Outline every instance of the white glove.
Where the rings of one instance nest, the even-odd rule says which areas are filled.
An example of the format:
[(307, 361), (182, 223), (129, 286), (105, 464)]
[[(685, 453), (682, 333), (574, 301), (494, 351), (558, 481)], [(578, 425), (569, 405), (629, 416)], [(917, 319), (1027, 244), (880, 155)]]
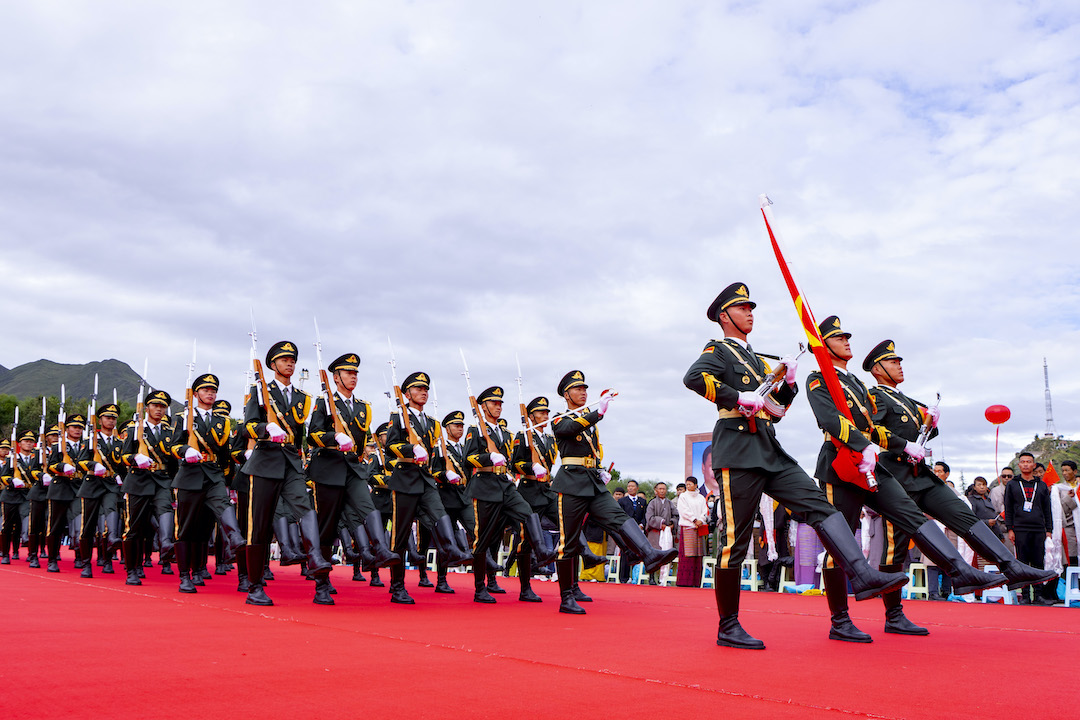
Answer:
[(266, 424), (266, 428), (270, 441), (277, 443), (284, 443), (286, 436), (286, 434), (279, 425), (273, 422), (271, 422)]
[(452, 484), (458, 484), (462, 478), (451, 470), (447, 470), (445, 474), (447, 481)]
[(762, 409), (764, 405), (764, 398), (755, 392), (747, 391), (741, 391), (739, 395), (737, 403), (740, 407), (745, 408), (753, 412), (756, 412)]
[(860, 473), (867, 473), (872, 471), (875, 467), (877, 463), (877, 453), (874, 449), (874, 445), (868, 445), (862, 452), (862, 460), (859, 462), (858, 469)]
[(547, 468), (543, 465), (539, 463), (533, 463), (532, 466), (534, 474), (537, 479), (541, 479), (547, 476), (548, 472)]
[(202, 460), (202, 456), (200, 452), (194, 448), (189, 447), (185, 452), (185, 456), (184, 459), (186, 463), (192, 464), (200, 462)]
[(920, 461), (924, 459), (926, 455), (926, 450), (923, 446), (907, 440), (904, 452), (914, 460), (916, 461)]
[(67, 475), (72, 475), (75, 471), (75, 467), (69, 464), (64, 464), (62, 467), (62, 474)]
[(785, 378), (785, 382), (793, 387), (796, 381), (797, 360), (794, 355), (789, 355), (781, 359), (780, 363), (784, 365), (786, 369)]
[(611, 476), (609, 472), (605, 470), (599, 470), (600, 482), (606, 485), (611, 480)]
[(496, 452), (490, 454), (492, 465), (496, 467), (500, 467), (505, 466), (506, 462), (506, 458), (501, 454)]
[(353, 450), (354, 444), (351, 438), (347, 434), (341, 433), (335, 433), (335, 439), (339, 448), (343, 452), (349, 452)]
[(253, 449), (247, 449), (244, 454), (245, 458), (246, 459), (250, 459), (251, 456), (253, 452)]
[(105, 466), (100, 463), (96, 463), (94, 467), (93, 474), (98, 477), (104, 477), (107, 471)]
[(612, 400), (614, 399), (615, 395), (606, 390), (601, 393), (601, 397), (598, 408), (598, 412), (601, 416), (605, 415)]
[(939, 423), (940, 417), (940, 409), (936, 407), (932, 407), (927, 410), (927, 412), (930, 422), (931, 427), (937, 428)]
[(121, 476), (117, 476), (115, 477), (116, 483), (119, 486), (123, 484), (123, 479), (119, 477)]
[(49, 486), (52, 480), (52, 476), (48, 474), (43, 474), (42, 479), (42, 484), (45, 486)]
[(148, 469), (151, 465), (151, 460), (148, 456), (141, 454), (136, 454), (134, 458), (136, 465), (141, 469)]
[(421, 444), (415, 444), (413, 448), (414, 459), (419, 463), (426, 462), (429, 456), (427, 450)]
[(25, 487), (24, 481), (18, 478), (14, 478), (12, 482), (13, 487), (17, 488), (21, 488)]

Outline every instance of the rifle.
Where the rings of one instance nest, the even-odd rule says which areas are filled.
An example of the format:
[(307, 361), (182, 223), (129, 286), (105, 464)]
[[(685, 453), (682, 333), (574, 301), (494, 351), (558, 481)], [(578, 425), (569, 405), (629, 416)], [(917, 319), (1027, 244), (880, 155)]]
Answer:
[[(19, 452), (17, 444), (17, 431), (19, 420), (19, 406), (16, 404), (14, 408), (14, 418), (11, 433), (11, 437), (10, 441), (11, 449), (9, 456), (11, 459), (13, 471), (12, 475), (13, 479), (22, 479), (22, 474), (19, 468)], [(5, 546), (4, 550), (6, 553), (7, 549)]]
[(328, 411), (331, 416), (335, 433), (347, 435), (353, 443), (354, 451), (358, 451), (356, 440), (349, 429), (341, 419), (339, 414), (326, 370), (323, 364), (321, 352), (321, 338), (316, 317), (314, 323), (316, 337), (315, 342), (317, 365), (320, 376), (320, 380)]
[[(389, 335), (388, 342), (390, 357), (389, 364), (391, 368), (392, 387), (398, 403), (401, 409), (403, 427), (407, 433), (408, 440), (411, 445), (421, 445), (421, 440), (412, 425), (409, 410), (402, 391), (398, 383), (396, 375), (396, 361)], [(391, 413), (393, 413), (393, 407), (391, 402)]]
[(257, 340), (257, 334), (254, 316), (252, 308), (251, 313), (251, 330), (249, 334), (252, 342), (251, 357), (260, 404), (266, 410), (267, 422), (276, 422), (286, 434), (285, 444), (293, 444), (295, 439), (290, 426), (285, 417), (278, 409), (270, 394), (268, 385), (263, 372), (262, 364), (258, 357)]
[(197, 340), (193, 340), (193, 352), (191, 361), (188, 365), (188, 375), (186, 385), (186, 416), (185, 420), (186, 444), (190, 447), (199, 451), (201, 456), (201, 463), (209, 460), (209, 454), (203, 450), (203, 444), (199, 444), (201, 439), (194, 424), (195, 408), (194, 391), (192, 387), (194, 381), (197, 346)]
[[(754, 392), (764, 399), (764, 409), (773, 417), (778, 419), (786, 415), (786, 407), (769, 397), (774, 391), (778, 390), (787, 370), (785, 365), (781, 363), (770, 373)], [(747, 418), (751, 418), (754, 413), (748, 408), (740, 406), (738, 411)], [(800, 353), (795, 357), (796, 361), (805, 353), (806, 349), (804, 343), (799, 343)]]
[(42, 410), (39, 423), (39, 430), (37, 446), (36, 448), (38, 455), (39, 464), (43, 472), (47, 472), (46, 467), (47, 454), (45, 446), (46, 430), (47, 399), (44, 395), (42, 398)]
[(68, 465), (74, 467), (74, 463), (68, 450), (66, 429), (65, 424), (66, 420), (65, 401), (66, 392), (64, 384), (61, 385), (60, 404), (58, 414), (58, 420), (59, 442), (61, 454), (61, 461), (62, 465)]
[(465, 379), (470, 405), (489, 453), (499, 453), (499, 450), (492, 439), (489, 432), (486, 421), (480, 409), (477, 401), (472, 391), (469, 371), (463, 351), (460, 347), (459, 352), (461, 356), (464, 368), (462, 374)]
[[(790, 293), (811, 350), (815, 357), (827, 389), (838, 412), (854, 425), (853, 418), (834, 367), (809, 306), (796, 285), (783, 255), (770, 220), (772, 201), (763, 193), (759, 198), (762, 213), (773, 250), (783, 277)], [(838, 456), (832, 465), (839, 478), (870, 491), (877, 491), (877, 482), (872, 471), (861, 473), (857, 470), (862, 456), (833, 437)]]
[(148, 359), (144, 359), (144, 371), (142, 377), (140, 377), (140, 383), (136, 407), (136, 432), (137, 452), (147, 457), (151, 458), (150, 472), (156, 471), (159, 467), (156, 456), (151, 454), (145, 439), (145, 423), (146, 419), (144, 402), (145, 384), (145, 378), (148, 372)]
[(518, 373), (516, 380), (518, 388), (519, 406), (522, 426), (526, 444), (530, 451), (531, 459), (533, 464), (539, 464), (546, 467), (546, 463), (542, 462), (541, 458), (532, 436), (532, 430), (528, 429), (529, 422), (526, 405), (524, 402), (522, 373), (519, 358), (515, 353), (515, 359)]
[(605, 389), (601, 394), (601, 399), (588, 403), (573, 410), (569, 410), (549, 416), (549, 420), (533, 425), (527, 424), (523, 427), (528, 431), (539, 429), (544, 427), (552, 423), (557, 419), (565, 417), (571, 417), (586, 410), (592, 406), (600, 404), (601, 400), (609, 394), (611, 398), (618, 397), (619, 392), (609, 389)]
[(97, 464), (103, 464), (98, 441), (97, 432), (97, 409), (96, 405), (98, 392), (98, 374), (95, 372), (94, 386), (94, 390), (92, 395), (88, 412), (88, 416), (87, 431), (90, 436), (89, 440), (91, 446), (93, 462)]
[[(447, 450), (444, 433), (439, 432), (439, 443), (440, 451), (444, 460), (444, 473), (451, 466), (453, 462)], [(439, 418), (437, 394), (433, 385), (431, 389), (432, 395), (433, 410), (437, 423)], [(464, 476), (462, 473), (461, 480), (464, 481)]]
[[(920, 432), (916, 441), (918, 445), (925, 448), (926, 452), (925, 458), (932, 457), (932, 452), (930, 448), (926, 448), (925, 444), (928, 440), (932, 428), (930, 412), (928, 413), (925, 422), (921, 425)], [(909, 456), (908, 459), (913, 466), (913, 471), (917, 476), (919, 463)], [(937, 409), (940, 404), (940, 391), (936, 395), (936, 400), (932, 409)]]

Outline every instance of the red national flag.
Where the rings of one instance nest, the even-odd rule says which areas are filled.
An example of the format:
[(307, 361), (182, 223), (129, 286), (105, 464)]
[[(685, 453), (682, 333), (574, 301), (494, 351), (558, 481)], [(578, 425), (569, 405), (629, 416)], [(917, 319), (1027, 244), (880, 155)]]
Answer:
[(1050, 487), (1061, 481), (1060, 477), (1057, 473), (1052, 462), (1050, 462), (1042, 478), (1045, 483)]

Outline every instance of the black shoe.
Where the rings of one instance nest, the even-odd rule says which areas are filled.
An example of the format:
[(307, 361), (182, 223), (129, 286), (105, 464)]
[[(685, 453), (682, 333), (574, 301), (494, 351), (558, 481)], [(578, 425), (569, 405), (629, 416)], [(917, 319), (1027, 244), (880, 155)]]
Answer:
[(845, 610), (831, 615), (831, 628), (829, 634), (829, 639), (848, 642), (861, 643), (871, 643), (873, 637), (857, 628), (851, 620), (848, 612)]
[(364, 582), (366, 579), (362, 572), (360, 565), (355, 565), (353, 570), (352, 581), (360, 582)]
[(238, 577), (238, 582), (237, 591), (239, 592), (246, 593), (250, 592), (251, 588), (250, 582), (248, 576), (244, 574), (240, 574)]
[(104, 561), (101, 572), (104, 574), (115, 574), (112, 558), (108, 558)]
[(72, 566), (76, 569), (82, 569), (87, 566), (87, 561), (80, 558), (76, 558)]
[(214, 575), (226, 575), (228, 571), (226, 565), (222, 564), (217, 564), (215, 568)]
[(194, 586), (203, 587), (205, 586), (205, 581), (201, 574), (197, 571), (190, 572), (190, 580)]
[(449, 586), (445, 576), (440, 576), (435, 587), (435, 592), (442, 594), (455, 594), (455, 590)]
[(497, 602), (489, 593), (486, 588), (482, 588), (474, 592), (474, 602), (485, 604), (493, 604)]
[(80, 575), (81, 578), (93, 578), (92, 565), (88, 563), (83, 567), (81, 574)]
[(373, 571), (369, 585), (371, 587), (385, 587), (384, 583), (376, 572)]
[(933, 601), (943, 601), (947, 599), (937, 593), (929, 593), (926, 600)]
[(197, 589), (189, 573), (182, 574), (179, 586), (179, 592), (184, 593), (196, 593)]
[(736, 615), (720, 618), (716, 644), (720, 646), (742, 649), (748, 649), (761, 650), (765, 649), (765, 644), (760, 640), (749, 635), (741, 626)]
[(490, 575), (487, 580), (486, 587), (486, 591), (490, 594), (506, 594), (506, 590), (499, 586), (494, 575)]
[(525, 587), (521, 589), (519, 596), (519, 601), (525, 602), (538, 603), (542, 602), (542, 598), (538, 595), (529, 587)]
[(137, 572), (128, 570), (125, 585), (140, 586), (142, 583)]
[(578, 604), (573, 595), (572, 590), (566, 590), (561, 592), (561, 602), (559, 608), (559, 613), (576, 614), (586, 614), (586, 611)]
[(329, 592), (331, 595), (335, 595), (339, 593), (338, 592), (332, 583), (328, 577), (326, 580), (329, 588)]
[(57, 561), (49, 560), (47, 567), (47, 572), (54, 573), (58, 573), (60, 572)]
[(584, 593), (580, 588), (576, 580), (571, 587), (571, 591), (575, 600), (578, 602), (593, 602), (592, 598)]
[(174, 575), (175, 573), (170, 562), (163, 562), (161, 568), (161, 575)]
[(321, 578), (316, 581), (315, 591), (315, 595), (313, 599), (313, 604), (328, 605), (335, 605), (335, 601), (331, 596), (329, 579)]
[(0, 556), (0, 565), (9, 565), (11, 564), (11, 560), (9, 556), (7, 555), (2, 555), (4, 556)]
[(28, 567), (33, 568), (41, 568), (38, 556), (31, 556), (29, 560)]
[(963, 537), (978, 555), (997, 565), (1000, 572), (1006, 576), (1009, 590), (1018, 590), (1025, 587), (1049, 581), (1057, 577), (1054, 572), (1036, 569), (1016, 559), (992, 530), (982, 521), (978, 521)]
[(145, 579), (146, 577), (145, 571), (143, 567), (137, 567), (136, 570), (137, 577), (140, 579)]
[(418, 587), (425, 588), (431, 588), (435, 586), (426, 575), (420, 577), (418, 583)]
[(271, 598), (265, 593), (264, 588), (260, 585), (252, 585), (245, 600), (246, 604), (265, 606), (271, 606), (274, 604)]
[(966, 562), (935, 521), (928, 520), (913, 535), (914, 542), (929, 560), (948, 575), (953, 585), (953, 593), (959, 596), (1003, 585), (1009, 580), (1005, 575), (980, 571)]
[(152, 559), (144, 559), (142, 566), (143, 568), (152, 567), (153, 563)]
[(899, 634), (917, 636), (924, 636), (929, 635), (929, 629), (918, 626), (911, 622), (904, 614), (902, 608), (901, 607), (889, 608), (886, 612), (886, 620), (884, 632), (894, 634)]
[(404, 587), (401, 587), (391, 592), (391, 602), (399, 604), (415, 604), (415, 600), (408, 594)]

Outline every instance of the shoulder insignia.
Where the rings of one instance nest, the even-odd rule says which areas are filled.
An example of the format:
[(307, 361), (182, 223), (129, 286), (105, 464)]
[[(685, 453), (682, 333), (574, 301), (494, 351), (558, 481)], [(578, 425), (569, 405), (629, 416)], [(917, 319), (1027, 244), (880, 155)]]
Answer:
[(710, 344), (706, 346), (702, 352), (705, 353), (712, 353), (716, 352), (714, 346), (710, 343)]
[(813, 391), (820, 387), (822, 383), (820, 379), (815, 379), (809, 383), (808, 388), (809, 391)]

